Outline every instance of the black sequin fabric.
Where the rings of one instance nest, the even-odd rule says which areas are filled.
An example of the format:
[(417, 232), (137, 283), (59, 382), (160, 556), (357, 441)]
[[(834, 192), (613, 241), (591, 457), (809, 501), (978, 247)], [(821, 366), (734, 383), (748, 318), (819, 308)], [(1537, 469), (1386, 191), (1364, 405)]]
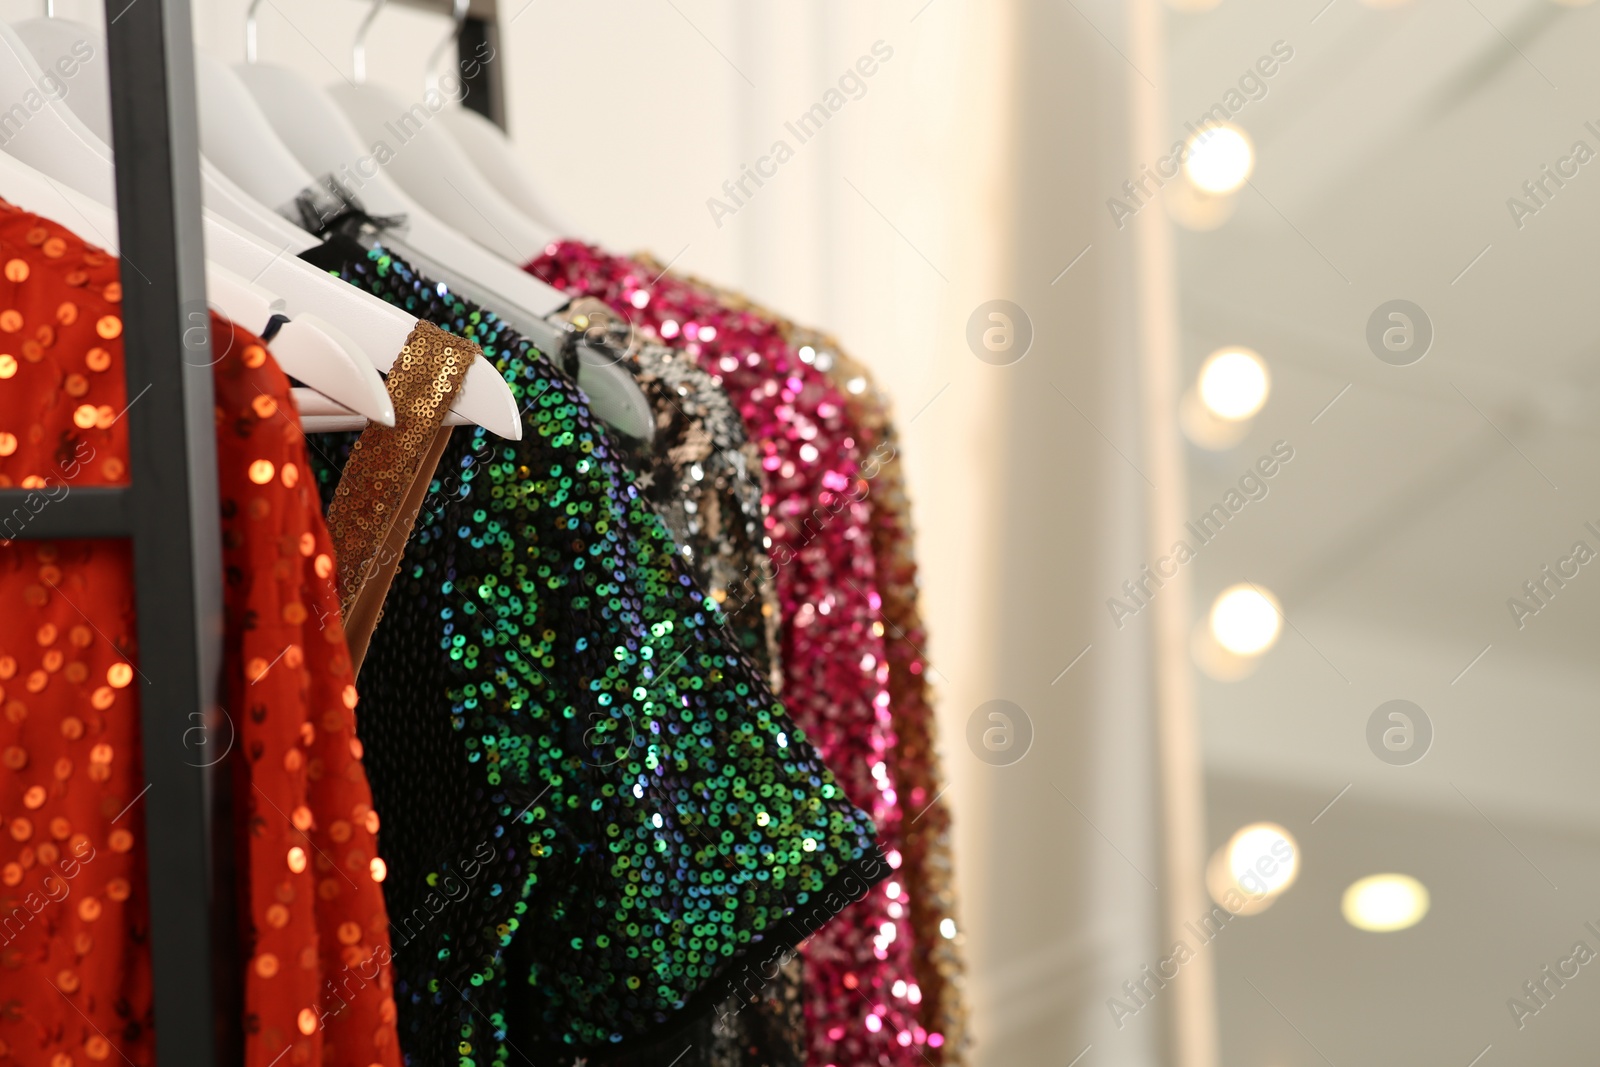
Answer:
[[(628, 455), (639, 486), (666, 524), (698, 584), (721, 607), (731, 643), (743, 651), (772, 682), (775, 691), (781, 684), (778, 609), (765, 546), (760, 453), (746, 437), (742, 420), (720, 384), (687, 354), (650, 341), (636, 346), (626, 361), (650, 404), (656, 431), (649, 445), (641, 443)], [(653, 1060), (634, 1055), (614, 1067), (644, 1067), (669, 1060), (687, 1046), (677, 1067), (803, 1067), (807, 1045), (802, 990), (804, 960), (794, 954), (770, 963), (755, 983), (747, 982), (678, 1040), (678, 1046), (652, 1050)]]
[[(447, 450), (409, 543), (361, 675), (365, 759), (383, 826), (401, 1042), (411, 1067), (601, 1063), (695, 1031), (721, 1005), (888, 873), (869, 817), (851, 803), (775, 698), (761, 671), (739, 650), (715, 601), (700, 592), (677, 544), (639, 488), (612, 436), (590, 416), (581, 392), (541, 353), (492, 314), (417, 274), (384, 249), (337, 234), (303, 257), (417, 316), (474, 341), (502, 373), (523, 409), (524, 439), (516, 443), (462, 427)], [(347, 439), (323, 435), (318, 479), (331, 490)]]

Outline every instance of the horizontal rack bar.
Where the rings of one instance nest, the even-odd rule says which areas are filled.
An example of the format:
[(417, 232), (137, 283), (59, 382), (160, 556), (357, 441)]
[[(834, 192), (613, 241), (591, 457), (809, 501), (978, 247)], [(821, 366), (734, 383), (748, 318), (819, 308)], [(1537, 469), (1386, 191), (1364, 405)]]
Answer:
[(11, 540), (23, 540), (127, 537), (132, 531), (130, 511), (131, 490), (121, 487), (88, 487), (73, 489), (68, 486), (65, 495), (53, 496), (54, 489), (0, 489), (0, 546)]

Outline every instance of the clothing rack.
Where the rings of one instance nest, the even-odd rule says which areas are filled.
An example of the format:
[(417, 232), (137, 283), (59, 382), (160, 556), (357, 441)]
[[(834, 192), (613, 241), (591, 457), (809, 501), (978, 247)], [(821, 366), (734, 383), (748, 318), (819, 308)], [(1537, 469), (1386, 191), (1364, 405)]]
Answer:
[[(0, 489), (0, 515), (28, 514), (18, 539), (127, 539), (131, 545), (136, 593), (139, 689), (145, 790), (141, 795), (147, 854), (157, 1062), (167, 1067), (229, 1067), (243, 1062), (241, 960), (233, 880), (231, 817), (235, 710), (220, 706), (223, 614), (220, 528), (214, 431), (211, 339), (204, 281), (196, 94), (189, 0), (106, 0), (106, 22), (121, 273), (131, 483), (124, 487), (72, 487), (52, 501), (29, 489)], [(496, 62), (479, 64), (466, 104), (504, 126), (503, 82)], [(476, 58), (480, 42), (496, 44), (493, 0), (473, 0), (458, 43), (462, 59)]]
[[(237, 942), (226, 813), (231, 800), (225, 755), (232, 746), (231, 719), (218, 702), (222, 645), (222, 584), (209, 325), (204, 280), (195, 86), (189, 0), (107, 0), (106, 21), (121, 272), (131, 482), (124, 488), (72, 488), (31, 517), (22, 538), (126, 538), (131, 544), (136, 593), (139, 689), (145, 790), (141, 797), (148, 868), (156, 1044), (159, 1063), (211, 1067), (240, 1062)], [(37, 493), (0, 489), (0, 513), (32, 512)]]

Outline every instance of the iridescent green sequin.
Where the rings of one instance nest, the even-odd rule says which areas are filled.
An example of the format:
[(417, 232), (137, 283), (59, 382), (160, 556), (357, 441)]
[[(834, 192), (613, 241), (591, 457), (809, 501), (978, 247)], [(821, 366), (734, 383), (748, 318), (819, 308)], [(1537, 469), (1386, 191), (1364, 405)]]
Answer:
[[(459, 429), (446, 453), (386, 605), (361, 678), (365, 756), (381, 815), (402, 1042), (411, 1064), (506, 1065), (511, 1045), (548, 1063), (636, 1045), (726, 996), (733, 972), (808, 935), (850, 901), (840, 883), (861, 887), (885, 875), (869, 818), (849, 803), (761, 677), (728, 641), (716, 606), (693, 585), (674, 542), (627, 472), (607, 431), (592, 420), (582, 396), (545, 357), (493, 315), (416, 276), (400, 259), (337, 237), (306, 257), (406, 310), (476, 342), (504, 375), (525, 415), (520, 443)], [(337, 478), (336, 462), (318, 470), (325, 487)], [(332, 457), (341, 443), (328, 437), (318, 447)]]

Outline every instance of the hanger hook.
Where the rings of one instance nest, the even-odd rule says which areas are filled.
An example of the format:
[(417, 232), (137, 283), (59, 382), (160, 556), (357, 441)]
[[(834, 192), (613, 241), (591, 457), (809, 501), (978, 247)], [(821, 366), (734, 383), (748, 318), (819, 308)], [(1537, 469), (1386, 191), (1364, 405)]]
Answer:
[(45, 12), (46, 18), (56, 18), (55, 4), (55, 0), (45, 0)]
[(425, 67), (425, 90), (436, 88), (440, 80), (434, 72), (439, 61), (450, 46), (458, 42), (463, 30), (471, 0), (452, 0), (452, 14), (453, 26), (448, 35), (437, 44), (428, 57)]
[(387, 0), (373, 0), (372, 6), (358, 27), (352, 50), (352, 71), (353, 81), (357, 84), (364, 84), (366, 80), (366, 38), (371, 27)]
[[(250, 0), (247, 7), (245, 24), (246, 40), (246, 61), (251, 64), (257, 63), (257, 13), (261, 0)], [(46, 0), (53, 5), (54, 0)]]

